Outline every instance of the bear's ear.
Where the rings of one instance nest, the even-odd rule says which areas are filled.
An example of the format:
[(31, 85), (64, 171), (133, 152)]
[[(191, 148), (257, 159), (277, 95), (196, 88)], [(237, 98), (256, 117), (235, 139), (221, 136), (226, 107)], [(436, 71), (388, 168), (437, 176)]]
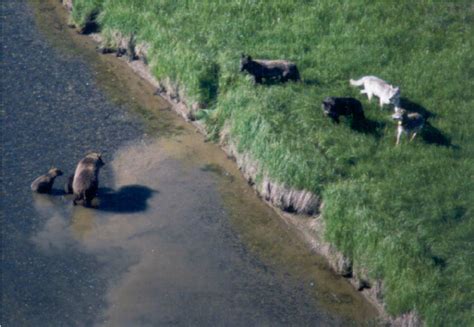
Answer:
[(245, 58), (246, 56), (243, 52), (241, 55), (241, 58)]
[(249, 54), (247, 57), (248, 62), (249, 61), (253, 60), (252, 59), (252, 58)]

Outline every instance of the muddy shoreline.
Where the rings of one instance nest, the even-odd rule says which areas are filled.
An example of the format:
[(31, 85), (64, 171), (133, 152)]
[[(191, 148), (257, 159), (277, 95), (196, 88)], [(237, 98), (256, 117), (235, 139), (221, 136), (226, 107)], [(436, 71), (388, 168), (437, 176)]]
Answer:
[[(424, 325), (415, 313), (409, 313), (396, 317), (390, 317), (384, 309), (383, 292), (383, 282), (379, 280), (371, 280), (363, 274), (363, 270), (353, 266), (351, 260), (345, 257), (330, 244), (324, 240), (324, 218), (320, 215), (323, 204), (319, 196), (308, 191), (292, 189), (273, 181), (266, 176), (257, 182), (258, 163), (248, 153), (239, 153), (235, 144), (232, 140), (228, 128), (223, 128), (219, 136), (219, 146), (236, 164), (244, 177), (263, 201), (276, 211), (285, 223), (295, 229), (302, 240), (315, 252), (325, 257), (332, 268), (336, 273), (347, 278), (353, 286), (361, 292), (378, 310), (380, 314), (391, 326), (419, 326)], [(148, 45), (138, 43), (135, 47), (136, 56), (135, 60), (128, 61), (128, 65), (134, 72), (153, 86), (157, 90), (156, 94), (168, 101), (175, 112), (195, 127), (197, 131), (206, 136), (206, 127), (201, 121), (195, 120), (196, 112), (202, 108), (201, 104), (188, 101), (184, 90), (180, 89), (179, 84), (168, 79), (159, 81), (153, 77), (147, 65), (147, 53)], [(130, 48), (129, 38), (116, 32), (113, 40), (108, 40), (108, 45), (112, 41), (113, 46), (112, 51), (119, 49), (124, 52)], [(88, 35), (101, 47), (104, 41), (100, 33), (92, 33)], [(63, 5), (68, 11), (72, 10), (73, 0), (62, 0)]]
[[(3, 152), (5, 196), (1, 200), (4, 208), (2, 274), (5, 285), (2, 296), (3, 322), (7, 325), (41, 326), (48, 320), (64, 326), (88, 325), (101, 326), (221, 325), (229, 322), (234, 326), (287, 326), (289, 322), (298, 326), (317, 326), (379, 325), (377, 312), (345, 279), (334, 274), (322, 256), (315, 255), (276, 214), (256, 196), (235, 165), (215, 143), (208, 141), (173, 111), (165, 100), (152, 94), (157, 90), (131, 70), (126, 63), (112, 55), (97, 55), (93, 39), (78, 34), (66, 26), (65, 12), (57, 0), (7, 1), (2, 8), (6, 36), (3, 40), (5, 70), (2, 93), (5, 113), (2, 117), (5, 148)], [(30, 182), (47, 167), (58, 166), (67, 174), (73, 170), (78, 160), (90, 149), (105, 151), (106, 165), (100, 175), (99, 208), (94, 210), (73, 205), (61, 190), (66, 176), (56, 181), (54, 195), (34, 195), (29, 188)]]

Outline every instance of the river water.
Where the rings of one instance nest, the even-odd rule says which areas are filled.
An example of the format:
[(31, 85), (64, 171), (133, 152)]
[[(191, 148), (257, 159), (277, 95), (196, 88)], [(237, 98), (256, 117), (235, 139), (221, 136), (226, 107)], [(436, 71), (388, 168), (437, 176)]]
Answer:
[[(0, 322), (2, 326), (335, 326), (376, 324), (376, 312), (345, 280), (334, 275), (321, 258), (311, 253), (273, 211), (261, 202), (240, 175), (234, 164), (213, 144), (209, 143), (173, 113), (166, 102), (153, 94), (154, 89), (130, 71), (123, 60), (97, 54), (90, 38), (78, 35), (66, 27), (64, 13), (55, 1), (34, 1), (6, 0), (1, 5), (2, 35), (1, 45), (2, 175), (1, 219), (2, 233), (1, 294), (2, 298)], [(100, 175), (100, 208), (95, 210), (72, 206), (71, 199), (60, 191), (67, 175), (72, 173), (77, 162), (90, 150), (103, 151), (106, 164)], [(58, 178), (52, 195), (35, 195), (30, 192), (29, 183), (52, 166), (62, 169), (66, 175)]]

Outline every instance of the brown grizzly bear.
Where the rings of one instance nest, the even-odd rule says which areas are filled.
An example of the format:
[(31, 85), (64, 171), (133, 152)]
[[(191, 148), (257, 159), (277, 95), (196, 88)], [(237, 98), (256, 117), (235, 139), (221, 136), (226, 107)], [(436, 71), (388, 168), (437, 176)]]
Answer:
[(83, 206), (91, 206), (91, 201), (97, 194), (99, 181), (98, 178), (100, 168), (104, 165), (100, 153), (93, 152), (88, 154), (81, 160), (79, 162), (76, 168), (72, 184), (72, 188), (74, 196), (73, 204), (75, 205), (82, 201)]
[(64, 185), (64, 192), (67, 194), (73, 194), (73, 190), (72, 186), (74, 178), (74, 174), (70, 174), (65, 184)]

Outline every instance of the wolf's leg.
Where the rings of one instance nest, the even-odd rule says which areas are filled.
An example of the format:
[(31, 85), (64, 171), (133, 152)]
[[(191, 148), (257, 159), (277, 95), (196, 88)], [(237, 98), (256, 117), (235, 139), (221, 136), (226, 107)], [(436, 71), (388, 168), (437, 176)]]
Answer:
[(370, 103), (373, 95), (371, 92), (367, 92), (368, 100)]
[(399, 145), (400, 141), (400, 139), (402, 132), (400, 128), (397, 129), (397, 134), (396, 145)]
[(413, 140), (417, 134), (417, 132), (414, 132), (411, 138), (410, 137), (410, 142), (413, 141)]

